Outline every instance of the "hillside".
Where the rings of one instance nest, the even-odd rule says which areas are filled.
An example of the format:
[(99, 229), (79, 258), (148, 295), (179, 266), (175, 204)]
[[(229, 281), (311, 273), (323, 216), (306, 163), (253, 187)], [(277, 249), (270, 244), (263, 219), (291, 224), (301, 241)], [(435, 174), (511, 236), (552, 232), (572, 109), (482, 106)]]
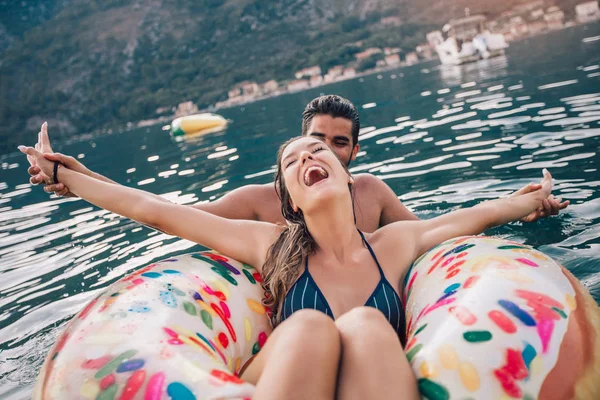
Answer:
[[(226, 98), (228, 89), (234, 84), (248, 79), (261, 82), (271, 79), (289, 79), (297, 69), (317, 64), (324, 68), (351, 61), (354, 53), (370, 46), (394, 46), (409, 50), (424, 41), (426, 31), (438, 28), (450, 18), (462, 16), (467, 5), (473, 14), (483, 12), (493, 17), (523, 1), (466, 0), (275, 0), (267, 2), (260, 0), (65, 0), (9, 2), (5, 0), (0, 26), (0, 137), (8, 146), (19, 142), (20, 138), (35, 132), (43, 120), (49, 120), (54, 135), (70, 135), (102, 128), (123, 126), (128, 122), (155, 117), (157, 108), (192, 100), (202, 108)], [(382, 25), (381, 18), (397, 16), (400, 25)]]

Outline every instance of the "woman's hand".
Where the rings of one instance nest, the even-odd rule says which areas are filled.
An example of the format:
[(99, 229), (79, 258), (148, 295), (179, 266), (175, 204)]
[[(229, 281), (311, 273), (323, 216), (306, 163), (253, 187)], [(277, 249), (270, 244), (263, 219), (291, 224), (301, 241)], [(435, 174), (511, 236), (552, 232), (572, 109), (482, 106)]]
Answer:
[[(91, 176), (91, 172), (82, 164), (72, 157), (63, 155), (59, 153), (54, 153), (50, 141), (47, 128), (47, 122), (44, 122), (38, 135), (38, 140), (34, 148), (41, 153), (48, 159), (59, 162), (68, 168)], [(34, 185), (45, 183), (44, 190), (48, 193), (54, 192), (57, 196), (72, 197), (77, 197), (62, 183), (55, 184), (49, 177), (43, 174), (36, 161), (35, 157), (28, 155), (27, 158), (30, 164), (28, 172), (31, 176), (30, 183)]]
[(543, 172), (543, 178), (540, 184), (541, 186), (539, 192), (540, 206), (543, 207), (542, 203), (548, 199), (551, 196), (553, 184), (552, 183), (552, 177), (549, 171), (545, 167), (542, 172)]
[[(561, 197), (556, 198), (550, 194), (547, 198), (543, 199), (541, 206), (526, 216), (520, 219), (521, 222), (533, 222), (551, 215), (558, 215), (559, 211), (567, 207), (570, 203), (568, 200), (563, 202)], [(512, 197), (516, 197), (528, 194), (542, 189), (542, 183), (531, 183), (509, 196)]]
[[(552, 176), (548, 170), (545, 167), (542, 171), (543, 177), (539, 185), (532, 186), (532, 189), (527, 193), (522, 193), (522, 197), (516, 196), (511, 196), (507, 199), (513, 200), (513, 207), (520, 208), (514, 203), (515, 199), (519, 203), (527, 204), (529, 202), (523, 202), (521, 201), (528, 197), (533, 200), (533, 206), (535, 209), (523, 217), (518, 220), (528, 222), (534, 222), (542, 216), (547, 216), (547, 210), (551, 205), (556, 203), (560, 204), (560, 198), (555, 199), (552, 193), (553, 184), (552, 181)], [(529, 205), (531, 211), (531, 204), (530, 206)]]
[[(33, 165), (28, 169), (28, 173), (31, 175), (30, 182), (35, 185), (43, 182), (47, 182), (43, 190), (49, 193), (55, 192), (55, 195), (67, 197), (79, 197), (73, 193), (62, 183), (55, 184), (53, 181), (50, 185), (44, 178), (44, 174), (41, 171), (38, 165)], [(44, 153), (43, 155), (45, 159), (52, 161), (57, 161), (69, 169), (92, 177), (92, 172), (80, 162), (73, 157), (61, 154), (62, 153)]]
[[(38, 133), (38, 140), (34, 147), (38, 151), (42, 153), (48, 152), (52, 152), (49, 141), (47, 133), (47, 122), (44, 122), (41, 127), (41, 129)], [(34, 157), (27, 155), (27, 159), (31, 166), (35, 166), (36, 164)], [(44, 137), (45, 134), (45, 139)]]
[(454, 237), (479, 234), (489, 228), (518, 220), (543, 207), (543, 202), (549, 198), (552, 188), (552, 175), (544, 168), (543, 178), (537, 190), (522, 195), (487, 201), (470, 208), (459, 209), (431, 219), (418, 221), (403, 221), (388, 225), (380, 229), (392, 232), (388, 237), (393, 238), (402, 235), (403, 240), (412, 241), (414, 250), (414, 259), (432, 247)]
[(29, 161), (35, 163), (36, 168), (39, 168), (40, 172), (44, 178), (45, 183), (49, 184), (53, 183), (54, 179), (54, 162), (48, 159), (39, 151), (32, 147), (24, 146), (19, 146), (18, 149), (22, 152), (27, 155)]

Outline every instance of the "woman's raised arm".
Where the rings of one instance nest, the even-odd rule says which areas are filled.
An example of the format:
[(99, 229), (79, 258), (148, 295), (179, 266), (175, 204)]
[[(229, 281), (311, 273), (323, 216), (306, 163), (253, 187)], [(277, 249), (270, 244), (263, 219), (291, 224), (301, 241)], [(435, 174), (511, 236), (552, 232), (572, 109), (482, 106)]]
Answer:
[(408, 243), (412, 244), (411, 248), (414, 252), (412, 256), (413, 261), (434, 246), (454, 237), (479, 234), (489, 228), (518, 220), (543, 206), (541, 202), (550, 196), (552, 187), (552, 176), (545, 168), (543, 172), (544, 176), (539, 190), (522, 195), (483, 202), (473, 207), (457, 210), (429, 220), (398, 222), (379, 229), (382, 231), (386, 230), (390, 235), (383, 235), (391, 238), (400, 236)]
[[(276, 225), (263, 222), (225, 219), (190, 207), (167, 202), (155, 195), (144, 191), (98, 180), (67, 168), (58, 163), (57, 175), (58, 180), (66, 185), (75, 194), (94, 205), (144, 224), (154, 227), (162, 231), (206, 246), (242, 262), (252, 265), (260, 270), (264, 261), (268, 249), (277, 237), (281, 229)], [(34, 148), (21, 146), (20, 151), (36, 159), (37, 164), (47, 176), (54, 178), (54, 162), (48, 160)]]

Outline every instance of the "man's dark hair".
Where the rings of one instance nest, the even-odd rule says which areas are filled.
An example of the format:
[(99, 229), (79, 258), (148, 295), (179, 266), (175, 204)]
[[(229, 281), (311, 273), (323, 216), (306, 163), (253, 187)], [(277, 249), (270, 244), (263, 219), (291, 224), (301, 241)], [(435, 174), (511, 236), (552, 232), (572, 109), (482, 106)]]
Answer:
[(343, 97), (336, 95), (324, 95), (314, 99), (307, 104), (303, 113), (302, 128), (302, 134), (303, 136), (307, 135), (308, 130), (315, 115), (328, 115), (334, 118), (342, 118), (350, 120), (352, 124), (352, 146), (354, 147), (358, 142), (358, 135), (360, 128), (360, 124), (358, 112), (353, 103)]

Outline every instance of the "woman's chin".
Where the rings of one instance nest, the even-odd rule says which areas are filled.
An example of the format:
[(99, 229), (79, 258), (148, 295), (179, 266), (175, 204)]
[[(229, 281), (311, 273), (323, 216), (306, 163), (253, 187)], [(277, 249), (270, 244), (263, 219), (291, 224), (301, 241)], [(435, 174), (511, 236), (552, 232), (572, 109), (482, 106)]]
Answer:
[(323, 185), (319, 187), (317, 186), (310, 187), (311, 190), (307, 192), (306, 201), (306, 206), (302, 208), (307, 212), (321, 210), (330, 206), (335, 206), (339, 201), (344, 199), (344, 197), (350, 195), (347, 188), (344, 191), (331, 185)]

